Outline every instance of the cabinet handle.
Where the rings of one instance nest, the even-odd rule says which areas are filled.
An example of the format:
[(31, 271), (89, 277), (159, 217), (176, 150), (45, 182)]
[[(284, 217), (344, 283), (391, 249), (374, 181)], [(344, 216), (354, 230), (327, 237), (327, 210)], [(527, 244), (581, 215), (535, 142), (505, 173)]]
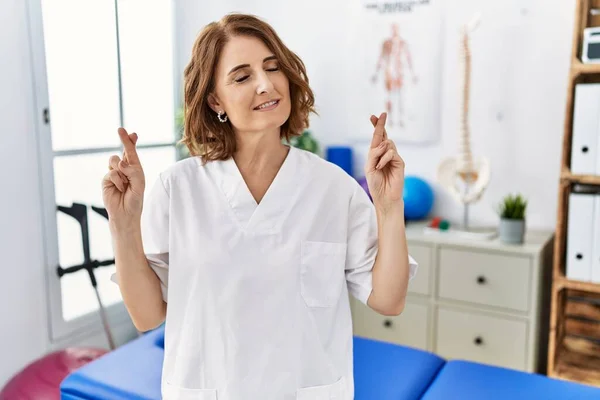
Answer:
[(388, 328), (392, 326), (392, 321), (388, 319), (387, 318), (384, 322), (384, 326)]
[(483, 276), (478, 276), (477, 279), (477, 283), (480, 284), (485, 284), (486, 282), (486, 278)]
[(483, 339), (479, 336), (474, 339), (474, 341), (475, 345), (479, 345), (478, 346), (482, 344), (483, 343)]

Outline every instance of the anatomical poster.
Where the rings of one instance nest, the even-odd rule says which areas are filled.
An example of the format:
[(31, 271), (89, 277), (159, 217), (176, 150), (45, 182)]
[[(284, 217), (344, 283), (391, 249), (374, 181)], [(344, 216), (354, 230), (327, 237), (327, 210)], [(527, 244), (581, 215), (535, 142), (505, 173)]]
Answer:
[[(384, 110), (388, 115), (386, 124), (388, 136), (395, 141), (406, 143), (431, 143), (437, 141), (439, 133), (443, 35), (441, 0), (368, 1), (360, 0), (358, 7), (355, 2), (353, 16), (355, 29), (350, 37), (353, 59), (350, 65), (354, 96), (351, 101), (351, 108), (362, 116), (366, 112), (377, 115)], [(356, 132), (351, 135), (355, 139), (359, 139), (365, 132)]]

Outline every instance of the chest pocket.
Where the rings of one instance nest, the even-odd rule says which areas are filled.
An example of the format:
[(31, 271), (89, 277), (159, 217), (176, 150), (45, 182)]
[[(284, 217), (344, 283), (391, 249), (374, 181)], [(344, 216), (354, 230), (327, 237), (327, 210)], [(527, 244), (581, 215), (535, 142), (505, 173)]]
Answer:
[(346, 277), (344, 273), (345, 265), (347, 243), (342, 243), (311, 241), (303, 241), (301, 244), (301, 259), (300, 284), (301, 294), (304, 300), (309, 307), (331, 307), (336, 304)]

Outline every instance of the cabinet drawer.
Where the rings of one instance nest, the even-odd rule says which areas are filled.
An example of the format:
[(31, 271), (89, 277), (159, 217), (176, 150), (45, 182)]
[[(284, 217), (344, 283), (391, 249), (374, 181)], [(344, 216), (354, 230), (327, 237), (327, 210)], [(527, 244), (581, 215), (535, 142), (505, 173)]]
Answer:
[(353, 331), (355, 335), (388, 342), (405, 345), (426, 350), (428, 346), (428, 306), (407, 301), (404, 311), (401, 315), (393, 317), (384, 316), (377, 313), (356, 299), (351, 298), (352, 315), (353, 323)]
[(440, 255), (439, 297), (458, 300), (522, 311), (527, 311), (529, 306), (529, 295), (531, 284), (531, 263), (528, 257), (467, 251), (448, 248), (441, 248)]
[(414, 278), (409, 282), (408, 289), (409, 293), (414, 293), (426, 295), (430, 294), (430, 274), (432, 262), (432, 249), (430, 246), (408, 242), (408, 249), (411, 256), (417, 261), (418, 265), (417, 272)]
[(519, 321), (476, 313), (440, 308), (437, 313), (436, 352), (447, 359), (461, 359), (501, 366), (522, 370), (526, 369), (527, 322)]

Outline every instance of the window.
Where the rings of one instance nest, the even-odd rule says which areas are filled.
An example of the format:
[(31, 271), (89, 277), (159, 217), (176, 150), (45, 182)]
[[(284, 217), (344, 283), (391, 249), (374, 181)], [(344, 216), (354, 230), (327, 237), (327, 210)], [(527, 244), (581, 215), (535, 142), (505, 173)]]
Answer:
[[(75, 202), (103, 208), (101, 181), (108, 169), (108, 158), (114, 154), (123, 154), (116, 129), (121, 126), (139, 135), (137, 146), (148, 185), (152, 184), (160, 171), (177, 160), (176, 94), (174, 65), (172, 0), (148, 1), (140, 0), (36, 0), (30, 6), (30, 12), (37, 108), (43, 117), (38, 130), (44, 224), (48, 265), (48, 287), (50, 320), (53, 340), (80, 330), (101, 329), (98, 313), (98, 302), (86, 269), (58, 278), (57, 266), (67, 267), (84, 263), (84, 259), (80, 224), (73, 218), (57, 210), (57, 206), (69, 207)], [(113, 259), (112, 246), (107, 220), (89, 207), (87, 213), (91, 260)], [(109, 315), (109, 323), (116, 323), (115, 316), (126, 317), (119, 289), (109, 278), (116, 268), (112, 265), (95, 269), (99, 295)], [(44, 123), (47, 114), (50, 122)]]

